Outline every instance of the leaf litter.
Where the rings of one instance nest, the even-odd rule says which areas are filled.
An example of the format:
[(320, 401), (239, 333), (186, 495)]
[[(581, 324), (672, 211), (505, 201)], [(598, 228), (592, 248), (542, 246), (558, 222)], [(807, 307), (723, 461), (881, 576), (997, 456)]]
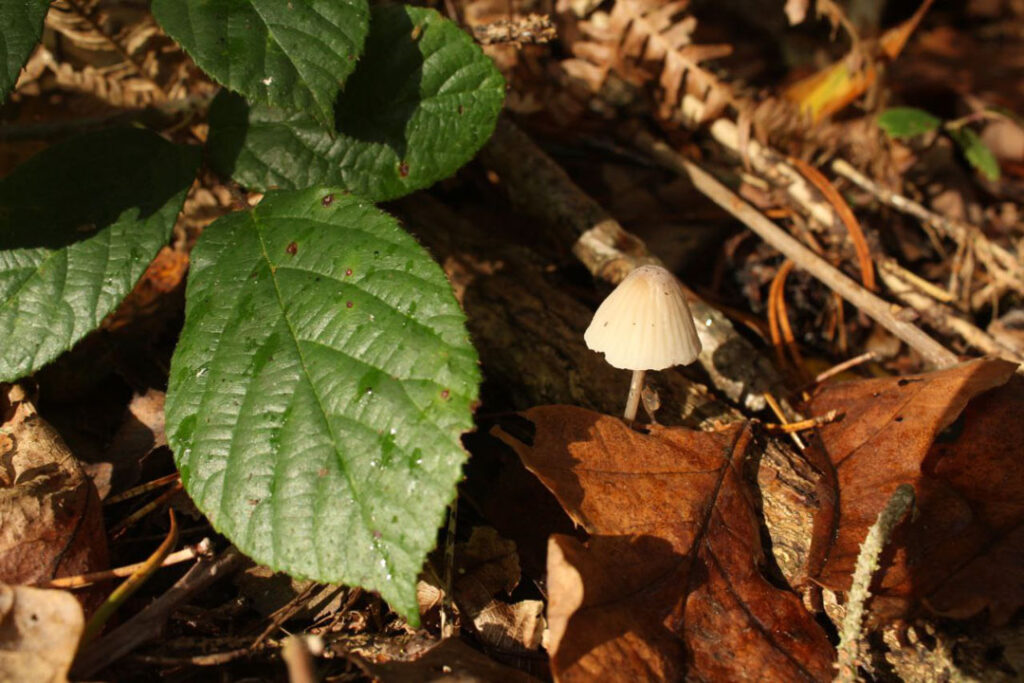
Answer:
[(762, 572), (764, 562), (756, 500), (742, 473), (755, 445), (750, 426), (739, 424), (714, 433), (652, 426), (645, 435), (634, 431), (621, 420), (567, 405), (533, 408), (523, 414), (537, 429), (530, 445), (498, 432), (561, 502), (567, 513), (591, 535), (586, 545), (566, 535), (550, 538), (548, 563), (550, 646), (553, 673), (558, 680), (589, 680), (600, 674), (619, 680), (678, 680), (686, 674), (703, 678), (732, 679), (745, 676), (767, 680), (818, 680), (829, 675), (833, 652), (827, 636), (793, 592), (772, 585)]
[(839, 409), (845, 418), (819, 428), (820, 441), (810, 446), (826, 475), (820, 480), (818, 513), (808, 570), (815, 581), (834, 590), (847, 590), (862, 538), (899, 484), (912, 484), (916, 490), (917, 508), (914, 518), (896, 533), (890, 556), (876, 576), (874, 618), (887, 621), (923, 609), (940, 615), (967, 618), (987, 609), (993, 622), (1006, 623), (1021, 605), (1024, 592), (1024, 430), (1024, 388), (1013, 364), (1002, 360), (974, 360), (944, 371), (920, 375), (847, 382), (822, 388), (809, 404), (813, 415)]
[[(926, 374), (916, 352), (853, 312), (796, 266), (767, 309), (793, 326), (786, 345), (799, 345), (812, 373), (867, 349), (877, 353), (854, 380), (820, 386), (803, 408), (810, 417), (836, 410), (841, 419), (800, 435), (811, 447), (791, 456), (800, 467), (784, 476), (762, 465), (753, 484), (762, 439), (779, 449), (777, 437), (751, 437), (741, 453), (722, 447), (723, 434), (757, 432), (756, 426), (690, 434), (678, 451), (723, 475), (716, 497), (702, 486), (663, 483), (630, 498), (631, 481), (659, 483), (644, 454), (678, 428), (647, 427), (644, 434), (592, 420), (642, 457), (618, 462), (609, 481), (581, 475), (569, 486), (537, 457), (532, 469), (583, 527), (576, 535), (556, 502), (535, 496), (519, 499), (508, 469), (487, 470), (493, 447), (478, 442), (459, 512), (455, 591), (463, 635), (431, 649), (436, 628), (414, 634), (375, 595), (345, 588), (290, 592), (256, 608), (246, 590), (211, 588), (164, 614), (166, 638), (140, 647), (104, 673), (197, 672), (208, 666), (266, 677), (276, 665), (277, 635), (252, 648), (260, 633), (307, 630), (325, 634), (324, 669), (341, 678), (515, 680), (523, 670), (562, 681), (586, 667), (629, 663), (636, 670), (695, 678), (719, 663), (688, 643), (729, 642), (750, 616), (711, 590), (734, 575), (750, 593), (788, 605), (804, 628), (835, 616), (794, 603), (795, 590), (811, 597), (819, 584), (832, 590), (841, 610), (861, 540), (893, 488), (909, 482), (917, 491), (917, 508), (889, 540), (868, 606), (871, 629), (884, 628), (885, 647), (873, 641), (873, 660), (861, 662), (860, 675), (885, 677), (889, 664), (903, 680), (932, 680), (966, 675), (995, 680), (1019, 680), (1021, 556), (1021, 381), (992, 359)], [(1020, 214), (1022, 163), (1012, 117), (1000, 119), (996, 107), (1022, 111), (1019, 71), (1021, 12), (1009, 3), (972, 2), (960, 9), (932, 8), (899, 57), (875, 73), (844, 43), (816, 33), (813, 60), (793, 63), (815, 28), (810, 20), (783, 34), (782, 1), (764, 9), (757, 32), (744, 27), (729, 2), (716, 7), (727, 20), (705, 15), (696, 4), (620, 1), (600, 6), (587, 1), (558, 2), (556, 46), (490, 44), (511, 85), (506, 104), (587, 191), (702, 288), (701, 293), (750, 329), (766, 331), (764, 294), (779, 272), (778, 252), (741, 232), (690, 187), (609, 141), (631, 121), (654, 125), (677, 148), (738, 179), (740, 194), (856, 277), (856, 254), (843, 230), (814, 223), (815, 206), (796, 202), (770, 174), (784, 165), (751, 170), (746, 141), (757, 141), (820, 166), (860, 218), (887, 300), (904, 304), (900, 315), (932, 331), (955, 354), (1022, 352), (1019, 264)], [(449, 277), (458, 274), (489, 382), (477, 425), (488, 425), (490, 412), (527, 410), (538, 403), (619, 404), (607, 372), (592, 369), (572, 340), (574, 319), (598, 300), (590, 279), (565, 263), (571, 242), (549, 247), (548, 222), (520, 218), (493, 189), (510, 181), (472, 167), (433, 195), (488, 231), (483, 245), (464, 239), (444, 250)], [(46, 127), (82, 116), (153, 123), (171, 138), (192, 143), (206, 139), (205, 110), (216, 88), (141, 9), (102, 0), (47, 16), (48, 40), (29, 62), (4, 118), (15, 136), (3, 145), (4, 170), (52, 141)], [(140, 319), (159, 307), (172, 321), (182, 305), (171, 293), (184, 271), (186, 249), (212, 217), (259, 198), (204, 170), (178, 223), (166, 287), (158, 271), (107, 324), (157, 339)], [(911, 105), (979, 129), (1003, 172), (997, 183), (975, 172), (948, 136), (887, 141), (873, 117), (890, 106)], [(779, 96), (786, 80), (797, 82), (811, 64), (836, 64), (849, 88), (869, 77), (884, 95), (878, 104), (869, 96), (811, 128)], [(786, 512), (817, 517), (810, 562), (785, 585), (773, 564), (785, 564), (761, 527), (761, 507), (786, 524)], [(52, 461), (14, 481), (43, 485), (40, 510), (57, 498), (72, 502), (78, 525), (51, 527), (63, 537), (94, 524), (75, 482), (55, 447)], [(741, 418), (726, 402), (677, 391), (676, 376), (655, 379), (663, 424), (687, 422), (694, 409), (727, 421)], [(162, 510), (145, 518), (112, 547), (119, 564), (145, 557), (165, 534)], [(159, 423), (136, 415), (146, 428), (117, 436), (127, 471), (114, 470), (113, 483), (170, 474), (131, 464)], [(525, 7), (489, 0), (473, 0), (452, 6), (472, 28), (517, 17)], [(56, 615), (46, 635), (58, 677), (75, 646)], [(76, 537), (57, 574), (105, 568)], [(663, 531), (682, 509), (708, 514), (703, 532)], [(736, 112), (742, 152), (723, 153), (720, 123)], [(879, 188), (848, 182), (852, 177), (818, 160), (845, 156)], [(696, 97), (706, 105), (699, 129), (688, 131), (679, 97)], [(174, 580), (155, 579), (124, 612), (140, 612)], [(670, 500), (664, 520), (636, 512), (656, 493)], [(712, 653), (727, 660), (766, 646), (760, 634), (737, 651), (724, 645)], [(547, 601), (546, 646), (538, 646), (540, 623), (507, 618), (509, 610), (533, 619)], [(449, 233), (411, 219), (423, 241), (455, 241)], [(518, 300), (517, 278), (528, 271), (539, 305)], [(814, 656), (817, 678), (830, 679), (831, 642)], [(517, 432), (516, 443), (536, 456), (540, 436)], [(98, 454), (111, 444), (113, 430), (92, 435)], [(135, 60), (119, 62), (106, 28)], [(26, 631), (18, 647), (30, 652), (43, 636)], [(66, 405), (84, 416), (90, 399), (79, 394)], [(596, 618), (595, 596), (607, 596), (607, 622)], [(850, 94), (841, 88), (823, 96), (826, 109)], [(152, 387), (135, 376), (125, 397)], [(628, 514), (618, 521), (607, 509), (615, 499)], [(502, 615), (492, 640), (486, 613)], [(28, 519), (28, 529), (48, 528), (45, 516)], [(484, 586), (468, 600), (459, 583)], [(630, 188), (642, 188), (643, 202), (626, 201)], [(690, 580), (681, 588), (666, 585), (666, 575)], [(532, 348), (507, 333), (526, 329)], [(885, 34), (878, 24), (861, 29), (865, 37)], [(202, 520), (182, 533), (210, 533)], [(707, 391), (693, 374), (678, 380)], [(514, 538), (519, 569), (507, 561)], [(690, 442), (716, 445), (694, 455)], [(122, 519), (125, 508), (113, 507), (107, 520)], [(529, 638), (515, 629), (526, 622), (535, 628)], [(497, 566), (501, 581), (481, 579)], [(716, 615), (713, 629), (695, 617)], [(97, 357), (94, 345), (79, 366)], [(494, 524), (507, 539), (483, 530)], [(547, 424), (553, 434), (571, 425)], [(660, 565), (670, 573), (647, 578)]]

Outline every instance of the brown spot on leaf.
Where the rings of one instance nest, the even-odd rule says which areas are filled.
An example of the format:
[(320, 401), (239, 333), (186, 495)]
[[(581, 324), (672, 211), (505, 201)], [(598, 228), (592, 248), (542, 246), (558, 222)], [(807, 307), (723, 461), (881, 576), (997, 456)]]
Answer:
[(400, 177), (404, 178), (408, 176), (410, 171), (409, 164), (405, 161), (401, 161), (398, 168), (398, 173)]
[(322, 198), (321, 202), (322, 206), (327, 207), (331, 206), (333, 203), (335, 198), (333, 193), (327, 195)]
[(286, 248), (286, 252), (290, 255), (296, 255), (297, 251), (297, 243), (293, 241), (288, 244)]

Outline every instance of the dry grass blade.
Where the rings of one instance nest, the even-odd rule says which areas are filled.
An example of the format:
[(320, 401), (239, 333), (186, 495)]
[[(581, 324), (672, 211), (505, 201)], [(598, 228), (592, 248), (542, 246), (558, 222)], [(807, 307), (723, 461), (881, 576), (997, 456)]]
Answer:
[(82, 637), (84, 643), (92, 640), (102, 629), (108, 620), (125, 601), (144, 584), (155, 571), (161, 567), (178, 540), (178, 527), (173, 510), (169, 510), (170, 528), (165, 539), (153, 553), (137, 570), (131, 577), (114, 590), (92, 616), (87, 623)]
[(820, 171), (801, 159), (791, 157), (787, 160), (798, 169), (822, 194), (833, 207), (845, 226), (855, 249), (860, 267), (862, 283), (866, 289), (872, 292), (876, 291), (876, 287), (873, 264), (869, 246), (860, 225), (846, 201), (842, 196)]

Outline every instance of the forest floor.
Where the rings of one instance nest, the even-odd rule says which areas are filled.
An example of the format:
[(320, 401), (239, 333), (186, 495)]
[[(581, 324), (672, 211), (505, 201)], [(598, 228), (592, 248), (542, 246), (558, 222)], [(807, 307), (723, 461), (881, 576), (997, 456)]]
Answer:
[[(1024, 675), (1024, 381), (1016, 370), (1024, 358), (1024, 6), (1020, 0), (812, 3), (807, 0), (446, 0), (435, 7), (477, 38), (508, 80), (506, 107), (491, 143), (455, 177), (387, 206), (444, 267), (467, 317), (485, 378), (456, 511), (420, 581), (421, 628), (413, 629), (369, 591), (291, 579), (248, 562), (219, 537), (182, 491), (164, 433), (163, 402), (171, 353), (182, 323), (189, 252), (206, 225), (230, 211), (255, 205), (261, 197), (206, 169), (190, 191), (173, 236), (126, 302), (94, 333), (3, 400), (7, 430), (21, 429), (30, 402), (47, 423), (33, 437), (82, 461), (104, 505), (75, 543), (103, 543), (112, 568), (145, 561), (170, 539), (177, 563), (151, 573), (75, 661), (75, 677), (96, 680), (602, 680), (721, 679), (740, 669), (761, 680), (1020, 680)], [(0, 114), (0, 177), (56, 140), (119, 122), (146, 126), (178, 142), (201, 144), (208, 133), (206, 110), (217, 88), (160, 30), (142, 0), (58, 0), (47, 15), (44, 38)], [(630, 379), (585, 346), (582, 335), (599, 303), (634, 266), (663, 264), (684, 283), (705, 349), (694, 365), (650, 374), (636, 428), (619, 420)], [(89, 611), (102, 603), (121, 579), (111, 575), (74, 591)], [(862, 542), (874, 526), (877, 569), (856, 571)], [(77, 646), (42, 633), (52, 648)]]

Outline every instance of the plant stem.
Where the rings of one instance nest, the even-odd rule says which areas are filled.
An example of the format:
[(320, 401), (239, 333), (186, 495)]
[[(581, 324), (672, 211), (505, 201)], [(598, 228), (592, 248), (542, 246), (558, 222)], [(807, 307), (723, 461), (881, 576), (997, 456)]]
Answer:
[(841, 683), (851, 683), (858, 680), (857, 671), (861, 657), (862, 624), (866, 601), (870, 596), (870, 583), (879, 566), (879, 558), (894, 529), (914, 504), (915, 492), (912, 486), (904, 484), (897, 488), (869, 531), (862, 545), (858, 556), (841, 629), (836, 665), (838, 672), (835, 681)]
[(632, 377), (626, 406), (624, 414), (625, 419), (631, 422), (635, 419), (643, 385), (646, 370), (634, 370)]

